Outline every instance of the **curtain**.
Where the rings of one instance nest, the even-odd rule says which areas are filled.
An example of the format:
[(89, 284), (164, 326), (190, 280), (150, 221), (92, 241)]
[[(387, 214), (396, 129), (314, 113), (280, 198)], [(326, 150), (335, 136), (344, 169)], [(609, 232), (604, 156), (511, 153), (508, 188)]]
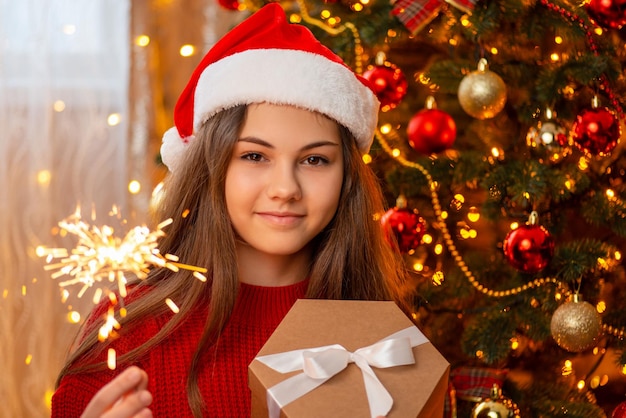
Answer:
[(0, 375), (0, 417), (49, 417), (48, 404), (55, 380), (78, 326), (67, 319), (72, 311), (84, 316), (93, 305), (91, 299), (71, 297), (63, 304), (59, 285), (43, 268), (44, 262), (35, 252), (38, 246), (74, 248), (75, 240), (58, 234), (57, 223), (72, 214), (80, 204), (85, 221), (91, 222), (93, 212), (98, 222), (106, 223), (108, 213), (115, 204), (123, 212), (132, 212), (134, 201), (144, 197), (130, 195), (127, 190), (129, 179), (128, 113), (129, 37), (129, 0), (0, 0), (0, 293), (0, 356), (3, 371)]

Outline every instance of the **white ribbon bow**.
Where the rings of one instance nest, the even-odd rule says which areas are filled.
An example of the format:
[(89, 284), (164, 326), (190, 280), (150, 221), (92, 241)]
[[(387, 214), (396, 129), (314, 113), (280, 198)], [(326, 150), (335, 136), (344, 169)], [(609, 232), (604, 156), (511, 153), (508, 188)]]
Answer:
[(387, 415), (393, 404), (393, 400), (391, 396), (375, 374), (371, 367), (385, 368), (416, 363), (412, 348), (427, 342), (426, 338), (416, 327), (412, 326), (388, 336), (376, 343), (369, 346), (360, 348), (352, 353), (339, 344), (297, 350), (257, 357), (255, 358), (280, 373), (286, 373), (300, 370), (304, 371), (273, 386), (267, 390), (267, 398), (269, 418), (279, 418), (281, 408), (301, 397), (324, 383), (336, 374), (346, 368), (348, 364), (353, 362), (361, 369), (365, 385), (370, 411), (372, 418)]

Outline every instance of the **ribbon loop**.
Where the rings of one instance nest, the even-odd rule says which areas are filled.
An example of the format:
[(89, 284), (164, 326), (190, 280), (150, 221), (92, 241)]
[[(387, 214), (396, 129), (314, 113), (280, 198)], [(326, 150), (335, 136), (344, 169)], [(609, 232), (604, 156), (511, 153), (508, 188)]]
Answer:
[(340, 372), (347, 367), (351, 359), (350, 353), (342, 347), (341, 349), (331, 348), (319, 352), (307, 351), (303, 352), (302, 358), (304, 373), (308, 376), (315, 379), (327, 379)]

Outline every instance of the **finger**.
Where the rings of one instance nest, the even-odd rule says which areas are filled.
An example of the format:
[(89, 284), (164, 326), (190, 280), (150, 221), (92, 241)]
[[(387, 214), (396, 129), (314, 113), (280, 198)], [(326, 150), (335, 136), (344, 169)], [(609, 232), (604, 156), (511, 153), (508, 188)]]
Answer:
[(131, 392), (122, 398), (121, 402), (116, 403), (113, 408), (102, 414), (99, 418), (118, 418), (143, 417), (149, 417), (153, 415), (147, 407), (152, 401), (152, 395), (147, 390), (142, 390), (140, 391), (135, 391)]
[(113, 404), (117, 401), (126, 393), (136, 388), (142, 381), (142, 370), (135, 366), (131, 366), (104, 386), (96, 393), (87, 406), (82, 416), (84, 418), (98, 417), (111, 408)]

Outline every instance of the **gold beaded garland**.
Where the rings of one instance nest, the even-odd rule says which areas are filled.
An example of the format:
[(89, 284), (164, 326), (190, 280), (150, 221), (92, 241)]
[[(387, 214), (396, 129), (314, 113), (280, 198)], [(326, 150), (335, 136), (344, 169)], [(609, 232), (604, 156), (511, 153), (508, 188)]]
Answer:
[[(419, 164), (406, 159), (401, 155), (394, 155), (393, 150), (380, 130), (376, 129), (376, 138), (382, 149), (392, 158), (405, 167), (416, 169), (422, 173), (426, 179), (429, 185), (431, 201), (437, 222), (442, 234), (444, 241), (449, 252), (452, 256), (457, 266), (463, 273), (471, 285), (478, 291), (488, 296), (498, 298), (507, 296), (516, 295), (524, 291), (549, 284), (555, 285), (564, 296), (568, 297), (572, 295), (571, 291), (566, 285), (555, 278), (551, 277), (537, 278), (520, 286), (504, 291), (496, 291), (483, 286), (476, 278), (470, 270), (459, 253), (445, 222), (442, 216), (442, 212), (441, 205), (439, 201), (434, 180), (426, 168)], [(606, 324), (600, 324), (600, 329), (607, 333), (619, 338), (624, 338), (626, 335), (626, 330)], [(397, 140), (397, 132), (392, 131), (386, 135), (392, 136)]]

